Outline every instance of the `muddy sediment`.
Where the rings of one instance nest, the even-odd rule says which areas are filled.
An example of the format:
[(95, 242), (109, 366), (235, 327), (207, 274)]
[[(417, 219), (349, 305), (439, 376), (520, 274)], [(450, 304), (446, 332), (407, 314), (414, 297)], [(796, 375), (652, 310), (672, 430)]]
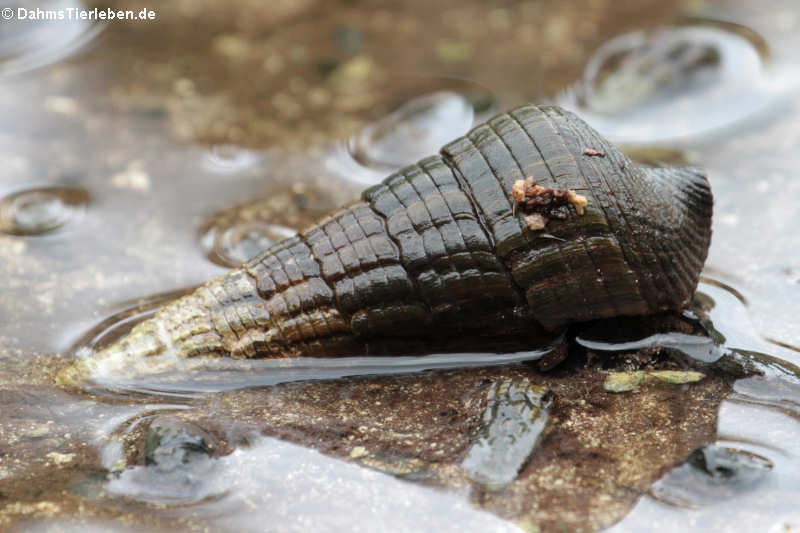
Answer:
[[(421, 374), (294, 383), (220, 393), (192, 401), (168, 415), (168, 421), (148, 413), (147, 398), (139, 398), (140, 413), (106, 436), (99, 436), (100, 424), (88, 424), (84, 433), (71, 428), (68, 420), (83, 416), (98, 422), (114, 412), (110, 405), (87, 398), (75, 404), (64, 393), (9, 390), (2, 395), (12, 424), (6, 423), (3, 438), (4, 462), (18, 466), (0, 480), (0, 493), (8, 503), (0, 513), (0, 524), (10, 525), (24, 516), (122, 517), (146, 504), (110, 499), (104, 488), (107, 482), (133, 466), (148, 466), (153, 444), (153, 419), (164, 425), (185, 424), (194, 443), (201, 434), (204, 445), (196, 449), (214, 459), (247, 447), (259, 435), (280, 438), (368, 468), (443, 491), (469, 492), (472, 503), (532, 531), (597, 530), (618, 521), (654, 481), (697, 448), (715, 440), (717, 409), (730, 390), (730, 377), (704, 368), (705, 379), (687, 385), (648, 380), (630, 392), (609, 392), (604, 385), (611, 371), (670, 369), (682, 373), (684, 366), (656, 351), (590, 360), (574, 354), (557, 369), (543, 374), (530, 363), (496, 368), (427, 372)], [(547, 388), (550, 403), (548, 427), (512, 482), (502, 490), (489, 490), (472, 480), (462, 463), (483, 425), (492, 385), (519, 379)], [(123, 454), (111, 469), (98, 467), (97, 449), (116, 440)], [(149, 517), (138, 524), (164, 525), (173, 519)], [(41, 425), (42, 410), (49, 410), (51, 420)]]

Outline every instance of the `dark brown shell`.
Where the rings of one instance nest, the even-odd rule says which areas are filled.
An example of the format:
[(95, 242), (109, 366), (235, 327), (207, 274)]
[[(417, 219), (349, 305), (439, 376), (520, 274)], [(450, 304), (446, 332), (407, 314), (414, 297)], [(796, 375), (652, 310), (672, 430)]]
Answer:
[[(570, 322), (681, 309), (694, 292), (710, 241), (712, 198), (706, 177), (696, 169), (650, 168), (636, 165), (576, 116), (559, 108), (528, 105), (498, 116), (442, 148), (441, 153), (404, 168), (363, 193), (361, 200), (332, 214), (305, 231), (274, 246), (240, 267), (166, 307), (106, 351), (152, 354), (173, 350), (181, 356), (214, 355), (239, 357), (333, 356), (364, 354), (416, 353), (444, 349), (502, 349), (531, 340)], [(582, 216), (570, 205), (563, 220), (552, 219), (542, 231), (529, 230), (522, 212), (513, 208), (512, 186), (528, 176), (544, 187), (569, 188), (589, 200)]]

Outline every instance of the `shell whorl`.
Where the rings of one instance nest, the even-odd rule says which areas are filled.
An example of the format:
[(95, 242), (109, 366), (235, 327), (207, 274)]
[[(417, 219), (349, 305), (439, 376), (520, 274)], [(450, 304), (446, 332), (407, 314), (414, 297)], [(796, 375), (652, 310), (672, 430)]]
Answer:
[[(156, 316), (136, 326), (129, 336), (106, 349), (149, 355), (171, 350), (183, 356), (212, 355), (247, 357), (324, 356), (417, 352), (468, 346), (479, 340), (501, 348), (505, 339), (531, 338), (573, 321), (681, 309), (693, 293), (710, 243), (712, 198), (706, 178), (695, 169), (647, 168), (636, 165), (574, 115), (559, 108), (528, 105), (498, 116), (445, 146), (439, 154), (402, 169), (363, 193), (361, 200), (330, 215), (297, 236), (278, 243), (235, 270), (162, 309)], [(585, 214), (579, 216), (571, 206), (565, 220), (552, 220), (543, 231), (532, 231), (514, 207), (513, 183), (528, 176), (544, 186), (570, 189), (588, 198)], [(587, 148), (605, 156), (587, 155)]]

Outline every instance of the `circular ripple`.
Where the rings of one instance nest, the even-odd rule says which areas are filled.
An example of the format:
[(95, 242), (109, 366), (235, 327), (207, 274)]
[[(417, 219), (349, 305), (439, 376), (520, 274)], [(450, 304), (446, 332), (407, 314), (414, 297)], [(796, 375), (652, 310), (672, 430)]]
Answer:
[(766, 61), (769, 50), (763, 38), (751, 29), (739, 25), (707, 20), (697, 20), (689, 24), (663, 28), (653, 32), (636, 31), (614, 38), (598, 48), (585, 67), (582, 79), (572, 90), (559, 99), (559, 104), (576, 111), (601, 132), (618, 142), (643, 143), (681, 139), (703, 134), (729, 126), (739, 120), (761, 113), (777, 102), (776, 95), (785, 92), (787, 82), (780, 73), (769, 71)]
[(243, 221), (227, 227), (212, 227), (201, 238), (203, 246), (206, 250), (207, 257), (213, 262), (222, 266), (231, 267), (236, 267), (278, 242), (295, 235), (297, 231), (288, 227), (256, 221)]
[(448, 91), (440, 91), (427, 95), (418, 97), (408, 102), (384, 118), (366, 127), (357, 135), (349, 140), (349, 149), (354, 159), (361, 164), (368, 167), (389, 169), (403, 166), (433, 153), (445, 143), (467, 132), (472, 125), (475, 112), (472, 105), (463, 95)]
[(24, 236), (39, 235), (53, 231), (66, 225), (82, 214), (89, 200), (89, 194), (85, 189), (69, 187), (42, 187), (18, 191), (0, 199), (0, 232)]
[(377, 183), (388, 174), (404, 166), (436, 153), (446, 143), (464, 134), (477, 123), (483, 122), (499, 110), (500, 105), (494, 93), (479, 84), (465, 79), (434, 77), (401, 76), (390, 80), (386, 86), (387, 99), (378, 106), (395, 110), (370, 124), (357, 134), (343, 142), (334, 144), (321, 161), (327, 175), (360, 184), (371, 185)]
[(230, 175), (243, 172), (257, 165), (262, 159), (261, 155), (256, 152), (231, 144), (219, 144), (211, 147), (210, 150), (203, 155), (202, 164), (205, 169), (218, 174)]
[(69, 348), (68, 352), (73, 354), (80, 353), (94, 353), (112, 344), (127, 334), (139, 323), (152, 317), (166, 305), (170, 302), (193, 292), (196, 288), (195, 286), (161, 293), (138, 299), (134, 302), (120, 302), (121, 309), (105, 319), (86, 332)]

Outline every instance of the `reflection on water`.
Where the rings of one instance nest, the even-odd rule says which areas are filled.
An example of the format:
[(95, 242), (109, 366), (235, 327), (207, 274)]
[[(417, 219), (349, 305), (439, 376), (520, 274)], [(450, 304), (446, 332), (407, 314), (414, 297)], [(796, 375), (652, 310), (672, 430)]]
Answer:
[(712, 338), (690, 335), (674, 332), (672, 333), (658, 333), (639, 340), (620, 342), (610, 342), (596, 341), (579, 337), (575, 338), (577, 343), (591, 350), (612, 352), (617, 351), (632, 351), (647, 348), (658, 347), (675, 349), (696, 360), (708, 363), (714, 362), (724, 355), (714, 342)]
[[(650, 495), (644, 496), (630, 514), (610, 530), (615, 532), (644, 531), (658, 525), (659, 529), (681, 531), (779, 531), (798, 523), (800, 516), (794, 503), (800, 495), (800, 470), (797, 466), (800, 453), (796, 445), (800, 436), (800, 359), (797, 353), (764, 340), (753, 328), (741, 295), (712, 280), (707, 279), (699, 286), (697, 301), (703, 302), (706, 326), (728, 356), (763, 375), (737, 380), (734, 385), (734, 393), (721, 406), (718, 421), (718, 439), (715, 446), (696, 452), (653, 485)], [(707, 469), (715, 460), (719, 471), (703, 475), (697, 471), (698, 455), (702, 455)]]
[[(282, 531), (348, 531), (358, 524), (367, 524), (370, 531), (462, 531), (466, 523), (470, 529), (485, 531), (522, 531), (513, 524), (486, 512), (474, 509), (464, 497), (408, 483), (378, 472), (334, 459), (300, 446), (269, 438), (258, 438), (248, 448), (239, 448), (228, 456), (211, 460), (203, 475), (193, 481), (202, 487), (202, 492), (194, 492), (194, 497), (206, 497), (209, 501), (204, 505), (187, 509), (194, 517), (201, 518), (215, 531), (234, 532), (261, 532), (268, 523), (270, 529)], [(107, 490), (115, 495), (148, 500), (160, 489), (145, 466), (131, 468), (107, 484)]]
[[(78, 350), (77, 355), (86, 361), (88, 373), (85, 377), (102, 388), (116, 391), (170, 394), (185, 394), (222, 391), (250, 387), (256, 387), (296, 381), (327, 380), (351, 376), (404, 374), (436, 369), (486, 367), (538, 360), (550, 353), (560, 341), (541, 349), (501, 354), (485, 353), (434, 354), (418, 356), (310, 358), (299, 357), (282, 359), (242, 360), (203, 357), (183, 358), (171, 353), (143, 358), (131, 358), (118, 352), (102, 359), (94, 358), (91, 350)], [(126, 323), (125, 328), (134, 326)]]
[(546, 432), (551, 404), (546, 385), (537, 385), (526, 380), (508, 380), (495, 383), (488, 392), (488, 403), (484, 414), (482, 427), (466, 454), (461, 466), (475, 482), (480, 484), (488, 491), (501, 491), (517, 478), (518, 473)]
[[(611, 530), (615, 532), (646, 531), (658, 524), (658, 529), (673, 531), (791, 531), (800, 521), (796, 503), (800, 497), (800, 454), (796, 445), (800, 436), (800, 412), (797, 408), (800, 401), (800, 381), (796, 378), (766, 378), (752, 377), (737, 382), (735, 394), (722, 405), (719, 413), (717, 446), (734, 450), (741, 455), (744, 471), (725, 474), (716, 482), (708, 479), (701, 484), (693, 483), (681, 488), (666, 489), (667, 485), (677, 483), (672, 479), (685, 475), (680, 465), (654, 486), (655, 495), (660, 490), (671, 490), (671, 495), (689, 500), (676, 505), (663, 503), (649, 496), (643, 497), (631, 513)], [(762, 468), (770, 463), (772, 468)]]
[(680, 507), (697, 508), (709, 505), (735, 497), (740, 493), (755, 490), (758, 486), (769, 474), (774, 465), (766, 458), (741, 450), (710, 445), (706, 445), (693, 451), (684, 463), (674, 468), (651, 486), (650, 495), (661, 502)]

